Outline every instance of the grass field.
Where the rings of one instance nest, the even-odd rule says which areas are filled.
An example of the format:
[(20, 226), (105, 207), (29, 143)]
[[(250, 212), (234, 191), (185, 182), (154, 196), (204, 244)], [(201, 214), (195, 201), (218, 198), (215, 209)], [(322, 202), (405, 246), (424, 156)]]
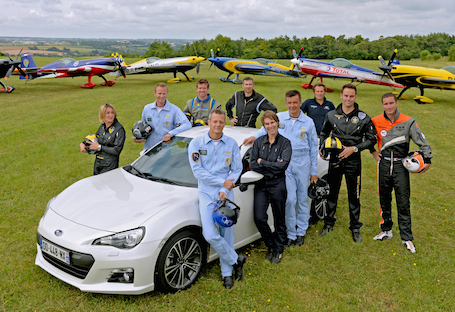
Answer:
[[(118, 79), (113, 87), (102, 87), (100, 78), (93, 79), (97, 86), (90, 90), (79, 88), (88, 78), (33, 80), (24, 85), (15, 75), (6, 84), (16, 86), (12, 94), (0, 94), (0, 173), (1, 177), (0, 200), (2, 219), (0, 226), (1, 241), (0, 250), (0, 309), (4, 311), (355, 311), (453, 311), (455, 304), (455, 188), (455, 166), (453, 162), (455, 151), (455, 134), (453, 128), (455, 117), (455, 92), (426, 90), (425, 95), (436, 101), (430, 105), (418, 105), (412, 100), (400, 101), (399, 109), (417, 120), (433, 149), (433, 163), (427, 174), (412, 174), (412, 193), (411, 197), (413, 228), (417, 253), (411, 254), (401, 245), (394, 207), (394, 238), (380, 243), (372, 239), (378, 232), (379, 213), (374, 160), (368, 152), (363, 152), (361, 214), (363, 242), (355, 245), (350, 234), (346, 190), (343, 183), (334, 231), (321, 238), (317, 234), (322, 227), (321, 223), (309, 228), (304, 246), (286, 249), (281, 264), (272, 265), (264, 259), (266, 248), (261, 241), (241, 250), (248, 254), (244, 281), (236, 283), (231, 291), (225, 290), (220, 279), (218, 262), (205, 267), (197, 283), (188, 290), (174, 294), (151, 293), (140, 296), (119, 296), (85, 293), (55, 278), (35, 265), (37, 226), (47, 202), (71, 184), (92, 174), (94, 157), (79, 152), (79, 144), (87, 134), (94, 133), (99, 126), (98, 115), (99, 106), (106, 101), (113, 103), (118, 111), (118, 118), (128, 133), (135, 121), (139, 120), (144, 105), (153, 101), (153, 85), (172, 78), (172, 74), (136, 75)], [(291, 89), (301, 90), (303, 100), (312, 96), (312, 91), (303, 89), (299, 86), (310, 79), (275, 78), (255, 76), (256, 90), (263, 94), (281, 110), (285, 110), (284, 93)], [(225, 73), (210, 67), (205, 61), (197, 78), (207, 78), (211, 83), (211, 95), (224, 104), (242, 86), (218, 81)], [(390, 88), (372, 85), (362, 84), (358, 87), (358, 103), (371, 117), (382, 112), (380, 98)], [(195, 83), (169, 84), (169, 100), (182, 108), (187, 100), (195, 96)], [(129, 134), (120, 159), (120, 165), (128, 164), (137, 158), (142, 146), (135, 144)], [(324, 83), (336, 91), (326, 96), (338, 105), (341, 86), (348, 81), (328, 79)], [(441, 67), (448, 62), (401, 62), (407, 64)], [(378, 61), (358, 61), (359, 65), (377, 69)], [(38, 66), (52, 62), (51, 58), (36, 58)], [(411, 97), (419, 94), (415, 88), (405, 92)], [(126, 59), (128, 64), (136, 60)]]

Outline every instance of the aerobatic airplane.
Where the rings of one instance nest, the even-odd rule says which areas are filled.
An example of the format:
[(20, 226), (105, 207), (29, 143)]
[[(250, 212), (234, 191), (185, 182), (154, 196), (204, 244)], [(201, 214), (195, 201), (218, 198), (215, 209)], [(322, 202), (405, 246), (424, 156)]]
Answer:
[[(105, 81), (100, 85), (105, 86), (111, 86), (115, 84), (115, 81), (109, 81), (104, 78), (103, 75), (117, 70), (121, 71), (123, 76), (126, 77), (123, 69), (125, 65), (123, 59), (120, 55), (113, 53), (111, 57), (83, 60), (75, 60), (71, 58), (64, 58), (41, 67), (37, 67), (30, 52), (21, 55), (21, 67), (28, 75), (28, 79), (53, 78), (88, 76), (88, 83), (81, 85), (81, 88), (93, 88), (96, 84), (91, 82), (91, 78), (96, 75), (100, 77)], [(20, 79), (25, 79), (24, 75), (21, 75)]]
[[(8, 80), (10, 76), (13, 72), (15, 69), (21, 72), (25, 77), (26, 73), (22, 71), (20, 67), (21, 61), (17, 60), (13, 60), (8, 54), (1, 49), (6, 56), (8, 56), (8, 59), (0, 59), (0, 79), (5, 77), (5, 80)], [(10, 93), (16, 89), (12, 86), (8, 86), (4, 85), (2, 81), (0, 81), (0, 85), (4, 88), (0, 88), (0, 93)], [(19, 54), (21, 53), (20, 51)]]
[[(248, 60), (232, 58), (222, 57), (217, 56), (220, 50), (218, 48), (216, 55), (211, 49), (211, 56), (208, 60), (217, 67), (222, 70), (228, 72), (228, 76), (219, 79), (224, 82), (241, 83), (243, 82), (239, 78), (239, 74), (260, 75), (301, 78), (299, 71), (294, 69), (294, 65), (287, 67), (263, 58), (258, 58), (254, 60)], [(228, 79), (232, 74), (236, 74), (236, 79)]]
[[(349, 79), (353, 82), (356, 81), (361, 83), (365, 83), (381, 85), (399, 88), (404, 88), (404, 86), (387, 77), (382, 73), (356, 65), (349, 61), (343, 58), (337, 58), (329, 62), (327, 62), (306, 58), (302, 56), (303, 48), (302, 48), (298, 56), (294, 54), (294, 59), (290, 61), (295, 65), (299, 67), (302, 72), (313, 76), (309, 84), (304, 84), (301, 86), (305, 89), (313, 89), (312, 82), (316, 77), (320, 77), (321, 82), (324, 77), (329, 78), (336, 78)], [(331, 89), (327, 88), (328, 93), (334, 91)]]
[[(177, 57), (173, 58), (161, 59), (157, 57), (150, 57), (134, 63), (127, 66), (124, 70), (125, 74), (152, 74), (165, 73), (169, 72), (174, 73), (174, 78), (167, 81), (169, 83), (176, 83), (182, 81), (190, 81), (194, 80), (194, 77), (189, 77), (186, 75), (186, 71), (190, 70), (197, 66), (197, 73), (199, 73), (200, 62), (204, 61), (206, 59), (204, 57), (194, 56), (189, 56), (185, 57)], [(118, 71), (113, 72), (109, 75), (116, 76), (122, 75), (122, 73)], [(178, 72), (182, 73), (185, 77), (185, 79), (177, 78), (176, 76)]]
[(404, 65), (400, 65), (399, 62), (394, 62), (397, 53), (397, 49), (395, 49), (387, 65), (381, 55), (378, 57), (382, 65), (378, 67), (392, 79), (398, 83), (402, 84), (406, 87), (398, 94), (398, 99), (407, 99), (407, 97), (402, 94), (407, 90), (412, 87), (420, 88), (420, 96), (413, 97), (415, 101), (420, 104), (433, 103), (433, 100), (424, 96), (424, 89), (428, 88), (444, 90), (455, 90), (455, 66), (447, 66), (440, 69), (429, 68), (417, 66)]

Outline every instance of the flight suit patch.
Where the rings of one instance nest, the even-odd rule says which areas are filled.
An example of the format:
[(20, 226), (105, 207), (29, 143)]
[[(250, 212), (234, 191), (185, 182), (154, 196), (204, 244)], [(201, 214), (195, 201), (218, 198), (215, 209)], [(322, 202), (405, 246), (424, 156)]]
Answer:
[(192, 155), (192, 159), (196, 164), (200, 159), (200, 154), (197, 152), (193, 152)]

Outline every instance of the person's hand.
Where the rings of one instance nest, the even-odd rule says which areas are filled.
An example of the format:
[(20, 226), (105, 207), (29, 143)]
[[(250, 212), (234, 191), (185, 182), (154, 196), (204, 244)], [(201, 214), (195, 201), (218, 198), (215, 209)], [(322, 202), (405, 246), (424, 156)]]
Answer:
[(218, 200), (220, 200), (224, 198), (228, 199), (226, 198), (228, 198), (226, 194), (224, 192), (220, 192)]
[(84, 143), (80, 143), (80, 151), (84, 153), (88, 153), (87, 152), (85, 148), (85, 144)]
[(340, 152), (338, 156), (339, 156), (339, 158), (345, 159), (352, 155), (354, 152), (354, 146), (344, 146), (344, 147), (343, 151)]
[(230, 119), (230, 122), (235, 125), (238, 121), (238, 119), (236, 115), (234, 118)]
[(423, 168), (417, 173), (422, 173), (426, 172), (429, 168), (431, 164), (429, 163), (427, 163), (423, 165)]
[(230, 191), (230, 189), (231, 191), (233, 187), (234, 189), (235, 184), (233, 182), (234, 179), (226, 179), (223, 186)]
[(96, 140), (94, 142), (90, 142), (89, 147), (90, 150), (97, 150), (100, 145)]
[(316, 175), (311, 175), (310, 178), (310, 184), (313, 183), (317, 183), (318, 179), (318, 176)]
[(164, 136), (162, 141), (165, 142), (166, 142), (172, 139), (172, 135), (168, 133), (165, 135)]
[(243, 145), (253, 144), (256, 139), (254, 136), (250, 136), (252, 137), (249, 137), (245, 139), (244, 138)]
[(375, 160), (378, 162), (380, 161), (382, 154), (380, 152), (376, 151), (375, 150), (372, 154)]
[(133, 141), (137, 143), (145, 143), (146, 141), (146, 139), (138, 139), (135, 137), (133, 137)]
[(260, 164), (262, 160), (262, 158), (258, 158), (257, 161), (258, 164)]

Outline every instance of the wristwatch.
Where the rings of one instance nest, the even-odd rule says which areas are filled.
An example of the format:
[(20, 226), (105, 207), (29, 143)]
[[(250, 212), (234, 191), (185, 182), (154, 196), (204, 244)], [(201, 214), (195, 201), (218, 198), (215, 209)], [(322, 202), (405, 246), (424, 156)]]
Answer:
[(357, 146), (354, 146), (354, 153), (357, 153), (359, 151)]
[(99, 145), (97, 149), (97, 151), (101, 151), (101, 145)]

